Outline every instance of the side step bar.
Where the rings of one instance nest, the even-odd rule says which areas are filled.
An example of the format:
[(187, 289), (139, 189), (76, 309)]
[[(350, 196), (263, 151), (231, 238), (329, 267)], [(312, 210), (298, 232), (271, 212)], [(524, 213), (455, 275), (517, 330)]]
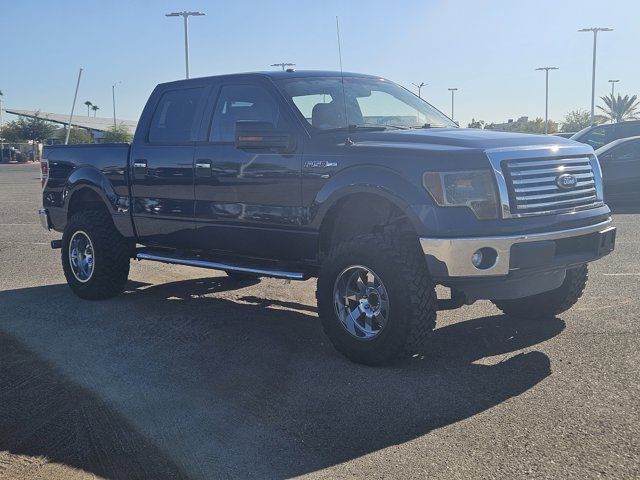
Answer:
[(135, 258), (139, 260), (145, 260), (156, 261), (165, 263), (183, 265), (204, 268), (227, 271), (232, 271), (256, 274), (256, 275), (293, 280), (303, 280), (305, 277), (302, 272), (291, 272), (272, 269), (241, 266), (210, 261), (153, 254), (145, 252), (137, 252)]

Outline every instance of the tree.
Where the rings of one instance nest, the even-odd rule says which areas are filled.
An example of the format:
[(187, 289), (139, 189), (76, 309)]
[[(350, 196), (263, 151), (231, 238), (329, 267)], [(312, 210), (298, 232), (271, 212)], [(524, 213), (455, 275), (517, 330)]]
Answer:
[[(83, 144), (94, 143), (94, 140), (92, 136), (87, 130), (79, 128), (71, 128), (69, 135), (69, 144)], [(61, 128), (56, 132), (56, 136), (64, 141), (66, 134), (66, 128)]]
[(92, 104), (91, 110), (93, 110), (94, 114), (94, 118), (96, 117), (97, 111), (98, 109), (99, 111), (99, 107), (98, 106), (94, 104), (93, 106)]
[(128, 143), (132, 141), (132, 136), (124, 125), (117, 125), (119, 126), (114, 126), (105, 132), (104, 137), (104, 142), (109, 143)]
[(473, 117), (471, 123), (468, 124), (468, 128), (473, 128), (480, 129), (484, 128), (485, 124), (485, 122), (484, 120), (480, 120), (476, 121)]
[(83, 102), (85, 103), (83, 104), (87, 106), (87, 115), (89, 118), (90, 114), (90, 107), (93, 105), (92, 102), (87, 100), (87, 101)]
[(562, 132), (577, 132), (585, 128), (590, 126), (591, 122), (590, 116), (590, 112), (586, 110), (582, 109), (577, 109), (568, 112), (565, 116), (562, 125)]
[(9, 141), (29, 141), (40, 142), (52, 136), (55, 131), (55, 127), (49, 122), (42, 118), (41, 119), (36, 111), (35, 117), (21, 117), (17, 120), (7, 124), (5, 132), (8, 140), (10, 135), (15, 139)]
[[(493, 123), (485, 125), (485, 129), (490, 129), (513, 132), (544, 134), (544, 120), (539, 117), (534, 120), (529, 120), (527, 116), (522, 116), (515, 121), (511, 121), (501, 124), (495, 124)], [(548, 122), (548, 133), (552, 134), (558, 132), (558, 124), (550, 119)]]
[(611, 95), (606, 96), (601, 98), (605, 104), (605, 107), (599, 105), (596, 107), (600, 110), (613, 121), (618, 122), (629, 120), (637, 119), (639, 114), (638, 109), (640, 106), (640, 101), (637, 100), (637, 94), (630, 97), (626, 94), (623, 98), (619, 93), (617, 98)]

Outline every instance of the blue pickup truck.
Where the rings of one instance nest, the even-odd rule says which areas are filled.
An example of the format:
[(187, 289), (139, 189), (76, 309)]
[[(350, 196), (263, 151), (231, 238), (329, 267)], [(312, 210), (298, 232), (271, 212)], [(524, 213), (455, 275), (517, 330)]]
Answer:
[[(318, 308), (324, 331), (338, 350), (354, 361), (376, 365), (419, 352), (435, 325), (436, 313), (488, 298), (507, 315), (537, 319), (556, 315), (570, 308), (581, 296), (587, 280), (587, 263), (605, 256), (614, 249), (615, 231), (604, 201), (600, 165), (591, 147), (563, 138), (458, 128), (448, 117), (407, 90), (383, 78), (346, 72), (291, 71), (237, 74), (177, 81), (156, 86), (142, 114), (132, 143), (45, 147), (42, 163), (43, 208), (38, 212), (44, 227), (63, 233), (52, 245), (61, 249), (63, 271), (72, 290), (83, 299), (103, 299), (119, 294), (126, 284), (131, 258), (222, 270), (239, 282), (248, 278), (271, 277), (298, 280), (317, 277)], [(451, 294), (438, 299), (435, 285), (449, 287)]]

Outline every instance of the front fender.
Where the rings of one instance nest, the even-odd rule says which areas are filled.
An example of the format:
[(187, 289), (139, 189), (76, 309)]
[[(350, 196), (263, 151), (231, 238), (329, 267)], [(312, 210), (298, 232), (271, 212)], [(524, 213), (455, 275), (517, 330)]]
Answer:
[(409, 181), (393, 170), (385, 167), (368, 165), (350, 167), (341, 171), (329, 179), (317, 193), (310, 209), (310, 227), (319, 230), (329, 210), (341, 199), (348, 195), (356, 193), (371, 193), (387, 199), (399, 208), (407, 217), (417, 232), (422, 233), (425, 229), (424, 219), (433, 215), (433, 205), (428, 195), (425, 191)]

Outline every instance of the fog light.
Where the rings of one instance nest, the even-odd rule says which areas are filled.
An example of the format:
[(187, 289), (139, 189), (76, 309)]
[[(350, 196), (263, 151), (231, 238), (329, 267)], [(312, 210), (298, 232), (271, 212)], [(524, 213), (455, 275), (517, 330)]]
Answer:
[(483, 255), (482, 251), (481, 250), (477, 250), (471, 257), (471, 261), (474, 267), (478, 268), (482, 265)]
[(480, 270), (486, 270), (494, 267), (497, 261), (497, 252), (495, 249), (488, 247), (483, 247), (474, 252), (471, 258), (472, 265), (476, 268)]

